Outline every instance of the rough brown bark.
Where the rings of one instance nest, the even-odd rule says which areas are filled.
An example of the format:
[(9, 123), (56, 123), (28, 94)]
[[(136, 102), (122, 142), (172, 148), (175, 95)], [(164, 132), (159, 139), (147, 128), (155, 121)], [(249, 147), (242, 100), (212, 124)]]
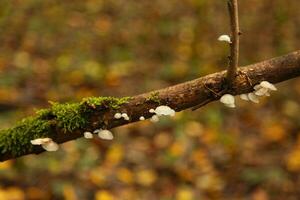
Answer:
[[(236, 78), (230, 91), (226, 90), (226, 71), (223, 71), (205, 76), (194, 80), (176, 85), (166, 88), (135, 96), (130, 101), (129, 103), (123, 105), (119, 110), (121, 112), (126, 112), (130, 117), (130, 121), (121, 120), (117, 120), (113, 117), (116, 111), (99, 112), (95, 110), (95, 112), (91, 118), (91, 124), (84, 130), (93, 130), (99, 127), (98, 121), (104, 117), (106, 121), (108, 130), (109, 129), (138, 121), (141, 115), (148, 119), (153, 114), (149, 113), (149, 108), (154, 108), (159, 104), (152, 101), (147, 101), (152, 94), (156, 93), (162, 105), (167, 105), (177, 111), (179, 111), (194, 107), (200, 104), (203, 105), (212, 101), (219, 99), (221, 94), (228, 93), (235, 95), (246, 93), (253, 91), (253, 86), (258, 83), (264, 80), (268, 81), (272, 83), (276, 83), (291, 79), (300, 76), (300, 51), (295, 51), (295, 52), (276, 58), (240, 68), (240, 72)], [(62, 143), (76, 139), (83, 136), (83, 130), (78, 130), (71, 133), (65, 133), (61, 130), (57, 129), (57, 138), (55, 138), (55, 142)], [(41, 147), (35, 147), (32, 151), (24, 153), (23, 155), (40, 153), (44, 151)], [(11, 154), (0, 154), (0, 161), (3, 161), (14, 158)]]

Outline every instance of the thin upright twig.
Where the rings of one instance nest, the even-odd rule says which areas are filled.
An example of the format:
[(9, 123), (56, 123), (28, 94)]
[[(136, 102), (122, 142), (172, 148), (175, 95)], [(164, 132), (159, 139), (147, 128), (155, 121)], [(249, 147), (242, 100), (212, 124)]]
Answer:
[(230, 53), (229, 64), (227, 72), (227, 79), (230, 84), (232, 84), (234, 81), (235, 77), (237, 73), (237, 69), (239, 64), (238, 60), (239, 58), (239, 37), (241, 33), (239, 29), (238, 7), (238, 0), (229, 0), (228, 3), (228, 7), (230, 19), (231, 33)]

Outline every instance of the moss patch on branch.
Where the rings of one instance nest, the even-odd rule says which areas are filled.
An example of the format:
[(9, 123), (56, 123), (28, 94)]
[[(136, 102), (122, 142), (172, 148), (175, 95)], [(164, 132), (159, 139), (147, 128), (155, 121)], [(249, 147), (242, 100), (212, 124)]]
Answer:
[(51, 122), (49, 121), (42, 120), (37, 117), (29, 117), (24, 119), (17, 123), (17, 125), (13, 128), (2, 130), (0, 132), (0, 150), (1, 154), (3, 154), (9, 152), (13, 155), (16, 156), (26, 152), (32, 149), (33, 147), (30, 142), (33, 138), (37, 138), (50, 137), (51, 135)]
[(147, 97), (146, 101), (149, 101), (159, 104), (161, 103), (159, 96), (159, 92), (152, 92), (148, 98)]
[(82, 104), (86, 104), (91, 107), (99, 107), (99, 106), (104, 108), (118, 109), (122, 105), (129, 102), (132, 98), (133, 97), (114, 98), (116, 97), (87, 97), (89, 98), (84, 98), (81, 103)]
[(88, 121), (87, 117), (85, 113), (82, 105), (78, 103), (66, 103), (62, 104), (56, 103), (52, 103), (51, 114), (56, 117), (55, 118), (57, 122), (58, 127), (62, 129), (65, 132), (69, 131), (70, 132), (76, 129), (82, 128), (82, 127), (86, 126), (86, 125)]
[(117, 98), (113, 97), (90, 97), (88, 98), (84, 98), (80, 103), (64, 103), (62, 104), (54, 102), (49, 102), (52, 106), (47, 109), (42, 109), (37, 111), (35, 116), (26, 118), (17, 123), (16, 127), (5, 129), (0, 131), (0, 150), (1, 154), (9, 153), (15, 156), (21, 155), (32, 150), (33, 146), (30, 141), (37, 138), (49, 137), (52, 138), (55, 136), (54, 128), (57, 127), (66, 132), (71, 132), (77, 129), (83, 129), (89, 124), (89, 115), (94, 111), (92, 110), (98, 108), (102, 110), (117, 109), (122, 105), (128, 102), (132, 97)]

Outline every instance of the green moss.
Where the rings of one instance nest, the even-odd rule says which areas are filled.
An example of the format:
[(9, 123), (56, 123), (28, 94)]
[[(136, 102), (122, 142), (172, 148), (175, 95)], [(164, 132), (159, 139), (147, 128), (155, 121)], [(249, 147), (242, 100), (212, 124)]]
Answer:
[(36, 111), (37, 117), (41, 119), (45, 119), (49, 117), (51, 114), (51, 110), (49, 109), (41, 109)]
[(47, 137), (47, 136), (51, 135), (51, 125), (49, 121), (38, 119), (40, 118), (34, 117), (28, 117), (19, 122), (14, 128), (7, 129), (3, 130), (0, 131), (0, 147), (1, 153), (4, 153), (9, 152), (13, 155), (16, 156), (26, 152), (32, 149), (33, 146), (31, 145), (30, 140), (37, 138)]
[(118, 109), (123, 104), (128, 103), (129, 100), (133, 98), (131, 97), (125, 97), (121, 98), (111, 97), (87, 97), (89, 98), (84, 98), (81, 103), (83, 104), (87, 103), (86, 104), (93, 107), (94, 106), (102, 106), (106, 108)]
[[(79, 103), (67, 103), (61, 104), (52, 102), (51, 114), (57, 119), (59, 127), (66, 131), (70, 132), (76, 129), (82, 128), (86, 126), (88, 122), (88, 118), (89, 108), (86, 107), (87, 104), (90, 107), (102, 107), (108, 109), (118, 109), (121, 105), (127, 103), (131, 97), (118, 98), (112, 97), (88, 97), (90, 98), (85, 98)], [(43, 116), (49, 112), (45, 109), (39, 116)]]
[(146, 101), (149, 101), (160, 104), (161, 102), (159, 96), (159, 92), (152, 92), (148, 98), (147, 97)]
[(84, 112), (80, 103), (66, 103), (62, 104), (58, 103), (53, 103), (52, 101), (51, 114), (54, 116), (58, 123), (58, 127), (62, 128), (65, 132), (69, 131), (70, 132), (76, 129), (82, 128), (82, 127), (86, 126), (87, 122), (87, 120)]
[(50, 102), (52, 108), (46, 109), (42, 109), (37, 111), (35, 116), (26, 118), (22, 120), (14, 127), (9, 129), (1, 130), (0, 133), (0, 152), (3, 154), (8, 152), (14, 156), (21, 155), (32, 150), (33, 146), (30, 142), (30, 140), (38, 138), (49, 137), (53, 138), (53, 134), (51, 124), (55, 122), (57, 126), (66, 132), (68, 131), (71, 132), (77, 129), (81, 129), (87, 126), (89, 122), (89, 114), (94, 110), (92, 108), (102, 107), (105, 109), (118, 109), (123, 104), (128, 103), (131, 97), (118, 98), (112, 97), (90, 97), (84, 99), (78, 103), (64, 103), (62, 104), (54, 102)]

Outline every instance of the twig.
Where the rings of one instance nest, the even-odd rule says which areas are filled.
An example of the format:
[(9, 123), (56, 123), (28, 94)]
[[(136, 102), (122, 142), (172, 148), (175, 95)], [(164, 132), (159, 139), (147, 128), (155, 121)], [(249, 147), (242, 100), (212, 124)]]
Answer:
[(204, 85), (204, 87), (211, 92), (212, 92), (215, 97), (221, 97), (220, 93), (215, 92), (215, 91), (207, 86), (205, 82)]
[(228, 7), (230, 19), (231, 32), (230, 55), (229, 64), (227, 72), (227, 79), (229, 84), (232, 84), (234, 81), (235, 77), (237, 73), (237, 69), (239, 64), (238, 62), (239, 56), (239, 37), (241, 33), (239, 29), (238, 9), (238, 5), (237, 0), (229, 0), (227, 4), (228, 4)]
[(195, 111), (200, 108), (204, 106), (214, 100), (212, 99), (206, 99), (206, 100), (194, 107), (193, 106), (191, 110), (194, 111)]

